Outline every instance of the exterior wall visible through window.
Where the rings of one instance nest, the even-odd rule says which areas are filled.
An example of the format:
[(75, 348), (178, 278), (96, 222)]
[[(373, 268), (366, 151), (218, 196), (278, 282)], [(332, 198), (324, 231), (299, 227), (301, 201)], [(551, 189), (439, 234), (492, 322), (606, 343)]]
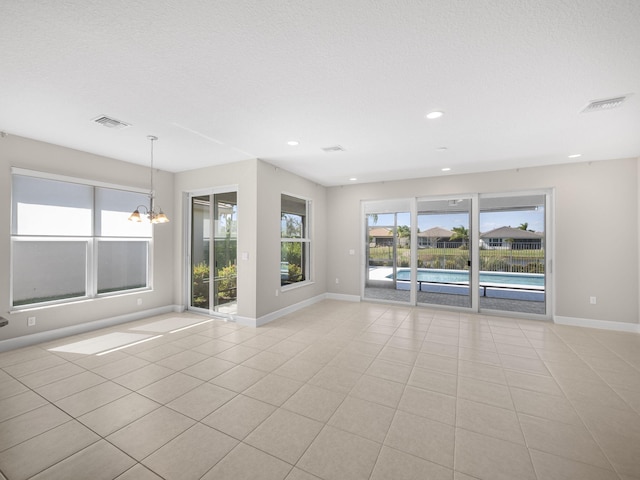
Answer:
[(12, 177), (11, 304), (13, 308), (63, 302), (150, 287), (149, 275), (152, 228), (150, 224), (129, 222), (127, 218), (136, 206), (149, 203), (148, 195), (121, 189), (14, 173)]

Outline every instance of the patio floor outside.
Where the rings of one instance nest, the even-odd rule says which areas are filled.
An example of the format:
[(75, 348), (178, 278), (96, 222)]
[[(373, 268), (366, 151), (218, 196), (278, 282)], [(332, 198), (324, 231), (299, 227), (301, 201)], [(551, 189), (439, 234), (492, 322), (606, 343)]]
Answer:
[[(545, 315), (545, 302), (487, 297), (480, 296), (480, 309), (528, 313), (541, 315)], [(425, 292), (421, 291), (417, 293), (417, 302), (420, 304), (427, 304), (460, 307), (470, 307), (470, 301), (468, 295), (462, 295)], [(392, 288), (374, 287), (366, 287), (364, 299), (391, 301), (409, 302), (409, 290), (397, 290)]]

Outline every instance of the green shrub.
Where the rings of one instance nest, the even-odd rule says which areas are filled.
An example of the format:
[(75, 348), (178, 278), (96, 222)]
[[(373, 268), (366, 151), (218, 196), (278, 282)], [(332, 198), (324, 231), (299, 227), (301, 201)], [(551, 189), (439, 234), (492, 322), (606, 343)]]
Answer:
[(481, 258), (481, 269), (488, 271), (502, 271), (506, 272), (510, 271), (508, 261), (502, 258)]
[(302, 271), (301, 267), (295, 264), (290, 263), (288, 266), (288, 278), (290, 283), (298, 282), (302, 280)]
[(205, 262), (201, 262), (193, 267), (192, 272), (192, 302), (193, 306), (203, 308), (208, 308), (209, 304), (208, 300), (209, 292), (209, 266)]
[(528, 263), (526, 267), (527, 272), (532, 273), (544, 273), (544, 266), (543, 264), (539, 262), (534, 262), (536, 263)]
[(237, 266), (231, 263), (228, 265), (218, 270), (217, 276), (218, 278), (218, 297), (219, 303), (223, 303), (234, 300), (236, 297), (237, 275)]

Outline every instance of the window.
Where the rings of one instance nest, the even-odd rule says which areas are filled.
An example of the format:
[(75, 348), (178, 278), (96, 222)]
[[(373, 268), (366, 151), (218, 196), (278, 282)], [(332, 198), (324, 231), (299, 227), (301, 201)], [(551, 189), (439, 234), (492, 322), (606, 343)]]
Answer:
[(280, 273), (282, 286), (303, 282), (310, 279), (309, 270), (309, 253), (310, 249), (309, 226), (309, 211), (310, 201), (289, 195), (281, 194), (281, 252)]
[(108, 188), (95, 188), (95, 203), (96, 219), (95, 223), (97, 258), (97, 293), (100, 294), (148, 287), (149, 239), (151, 235), (151, 224), (143, 222), (139, 223), (126, 221), (135, 206), (148, 203), (148, 196), (139, 193)]
[(119, 189), (15, 173), (12, 177), (12, 307), (20, 307), (37, 304), (59, 303), (68, 299), (89, 298), (102, 294), (149, 287), (149, 269), (151, 224), (127, 222), (130, 212), (138, 205), (148, 203), (148, 195)]

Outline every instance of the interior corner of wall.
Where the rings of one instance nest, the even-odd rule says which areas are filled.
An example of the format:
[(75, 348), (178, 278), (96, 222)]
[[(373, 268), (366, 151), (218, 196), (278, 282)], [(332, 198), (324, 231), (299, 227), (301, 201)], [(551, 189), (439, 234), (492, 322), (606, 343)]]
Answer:
[(255, 327), (259, 326), (258, 323), (257, 319), (249, 317), (239, 316), (235, 315), (237, 316), (234, 316), (235, 323), (238, 325), (250, 327)]

